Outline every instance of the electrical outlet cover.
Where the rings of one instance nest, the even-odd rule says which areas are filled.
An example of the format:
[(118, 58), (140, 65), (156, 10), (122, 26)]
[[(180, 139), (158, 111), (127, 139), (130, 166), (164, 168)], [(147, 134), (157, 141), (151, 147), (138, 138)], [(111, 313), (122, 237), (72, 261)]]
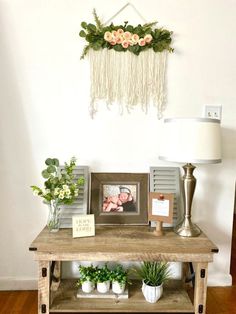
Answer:
[(222, 112), (222, 106), (220, 105), (205, 105), (204, 116), (207, 118), (217, 119), (221, 120)]

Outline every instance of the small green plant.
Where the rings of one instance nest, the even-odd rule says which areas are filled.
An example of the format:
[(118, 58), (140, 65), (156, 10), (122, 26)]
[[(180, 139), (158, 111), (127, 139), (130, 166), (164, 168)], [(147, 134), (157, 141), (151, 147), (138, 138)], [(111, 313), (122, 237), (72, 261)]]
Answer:
[(43, 189), (36, 186), (31, 186), (34, 194), (43, 198), (47, 202), (55, 201), (59, 204), (72, 204), (77, 196), (78, 198), (79, 187), (84, 184), (84, 178), (80, 177), (77, 181), (75, 178), (73, 172), (76, 166), (76, 158), (72, 157), (69, 164), (65, 162), (64, 170), (59, 167), (59, 160), (56, 158), (47, 158), (45, 162), (47, 167), (42, 171), (42, 175), (45, 180)]
[(100, 283), (108, 281), (112, 280), (111, 279), (111, 271), (108, 267), (106, 263), (105, 266), (101, 267), (102, 268), (97, 268), (95, 277), (95, 281), (96, 283)]
[(167, 281), (170, 279), (170, 275), (169, 264), (165, 262), (149, 261), (147, 262), (143, 262), (140, 267), (134, 270), (138, 277), (142, 279), (146, 285), (153, 286), (158, 286)]
[(91, 282), (95, 283), (97, 270), (97, 267), (95, 267), (91, 264), (90, 266), (84, 266), (80, 265), (79, 267), (80, 277), (77, 282), (76, 285), (78, 287), (82, 284), (87, 281), (91, 281)]
[(115, 281), (119, 283), (120, 284), (126, 284), (128, 280), (128, 274), (126, 270), (122, 267), (123, 266), (118, 264), (111, 272), (111, 278), (112, 282), (116, 282)]

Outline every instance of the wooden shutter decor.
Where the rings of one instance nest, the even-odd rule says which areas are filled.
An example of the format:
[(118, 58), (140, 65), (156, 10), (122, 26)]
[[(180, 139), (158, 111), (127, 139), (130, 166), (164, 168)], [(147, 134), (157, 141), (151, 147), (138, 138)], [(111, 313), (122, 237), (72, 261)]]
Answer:
[[(87, 214), (88, 206), (88, 191), (89, 177), (88, 173), (89, 171), (89, 167), (87, 166), (78, 166), (74, 169), (73, 173), (75, 177), (76, 181), (79, 177), (83, 176), (85, 180), (84, 185), (80, 186), (79, 193), (78, 197), (74, 203), (70, 205), (60, 205), (61, 211), (60, 228), (72, 228), (72, 217), (75, 215), (83, 214)], [(61, 167), (62, 170), (65, 167)]]

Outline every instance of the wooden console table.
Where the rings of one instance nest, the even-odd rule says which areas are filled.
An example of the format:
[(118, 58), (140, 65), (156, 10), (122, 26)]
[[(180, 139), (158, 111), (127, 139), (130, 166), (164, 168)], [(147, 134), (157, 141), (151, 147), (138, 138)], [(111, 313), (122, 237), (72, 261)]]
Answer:
[[(46, 227), (42, 231), (32, 243), (29, 249), (34, 252), (35, 258), (38, 262), (39, 267), (38, 278), (38, 313), (49, 313), (72, 312), (76, 313), (107, 312), (125, 313), (130, 312), (147, 312), (158, 313), (162, 312), (181, 313), (206, 313), (207, 268), (208, 270), (208, 263), (213, 261), (213, 254), (218, 252), (217, 247), (203, 234), (196, 238), (184, 238), (177, 235), (171, 230), (165, 232), (164, 236), (159, 237), (153, 236), (153, 230), (147, 226), (100, 226), (96, 228), (96, 236), (84, 238), (72, 238), (72, 229), (62, 229), (55, 233), (50, 233)], [(110, 299), (77, 299), (76, 295), (75, 280), (61, 279), (58, 275), (58, 283), (52, 280), (54, 277), (52, 269), (62, 261), (113, 261), (117, 262), (126, 261), (150, 261), (153, 260), (162, 260), (174, 262), (191, 262), (194, 264), (195, 274), (194, 304), (192, 304), (183, 286), (182, 281), (172, 280), (174, 281), (164, 288), (164, 292), (162, 297), (157, 303), (153, 304), (147, 303), (142, 295), (140, 287), (135, 284), (130, 286), (130, 296), (128, 300)], [(55, 285), (52, 289), (52, 283)]]

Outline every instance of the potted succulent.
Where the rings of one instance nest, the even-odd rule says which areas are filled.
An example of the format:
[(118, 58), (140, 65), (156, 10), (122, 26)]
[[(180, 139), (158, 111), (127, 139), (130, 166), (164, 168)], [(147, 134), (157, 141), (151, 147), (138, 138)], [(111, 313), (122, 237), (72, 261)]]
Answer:
[(80, 265), (79, 267), (80, 277), (77, 282), (76, 285), (78, 288), (81, 284), (82, 290), (82, 291), (86, 293), (90, 293), (95, 287), (95, 280), (97, 269), (97, 267), (95, 267), (91, 264), (90, 266), (84, 266)]
[(157, 302), (160, 297), (162, 296), (163, 290), (163, 283), (165, 283), (170, 277), (169, 264), (165, 262), (149, 261), (147, 262), (143, 262), (140, 267), (135, 269), (135, 271), (142, 280), (143, 284), (142, 285), (142, 291), (145, 298), (147, 302), (153, 303)]
[(97, 287), (97, 291), (101, 293), (106, 293), (108, 292), (110, 288), (111, 273), (112, 272), (108, 269), (107, 264), (104, 264), (106, 265), (100, 268), (97, 268), (96, 273), (95, 282), (96, 280)]
[(126, 270), (121, 266), (123, 265), (118, 264), (111, 272), (112, 287), (112, 291), (116, 294), (121, 294), (124, 292), (127, 281), (127, 279), (128, 275)]

